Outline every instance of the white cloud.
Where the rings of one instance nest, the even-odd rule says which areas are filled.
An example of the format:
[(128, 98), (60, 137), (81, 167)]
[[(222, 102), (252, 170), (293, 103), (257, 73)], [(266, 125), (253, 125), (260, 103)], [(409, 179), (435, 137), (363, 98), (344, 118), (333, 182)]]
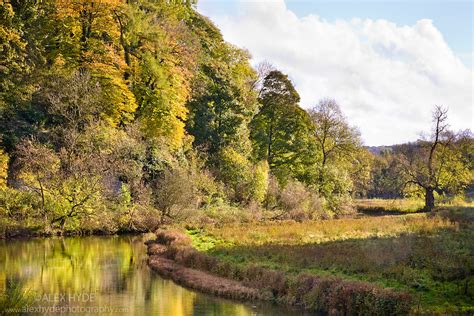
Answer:
[(255, 64), (265, 59), (290, 75), (302, 98), (302, 106), (307, 108), (317, 103), (320, 98), (330, 97), (336, 99), (352, 124), (358, 126), (367, 145), (390, 144), (416, 140), (421, 131), (429, 129), (432, 108), (436, 103), (449, 106), (450, 123), (454, 129), (473, 128), (473, 71), (464, 65), (445, 42), (442, 35), (429, 19), (419, 20), (414, 26), (400, 26), (385, 20), (354, 19), (329, 22), (315, 15), (300, 17), (288, 10), (283, 0), (242, 2), (239, 10), (231, 16), (210, 14), (210, 18), (220, 27), (227, 41), (250, 50)]

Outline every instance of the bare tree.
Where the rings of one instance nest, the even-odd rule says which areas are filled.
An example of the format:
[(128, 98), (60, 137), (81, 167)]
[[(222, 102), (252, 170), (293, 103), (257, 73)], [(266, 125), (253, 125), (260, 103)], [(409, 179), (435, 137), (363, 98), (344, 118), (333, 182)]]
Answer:
[(19, 179), (24, 187), (27, 189), (37, 193), (41, 199), (41, 213), (46, 223), (48, 219), (48, 213), (46, 209), (46, 195), (49, 190), (49, 185), (58, 174), (60, 166), (60, 160), (53, 150), (45, 146), (39, 145), (35, 139), (25, 139), (17, 145), (15, 155), (16, 153), (17, 158), (15, 162), (17, 170), (20, 170), (19, 175)]
[(259, 92), (259, 95), (262, 89), (263, 85), (263, 83), (266, 77), (271, 71), (276, 70), (275, 66), (269, 62), (268, 61), (264, 61), (257, 64), (255, 68), (257, 73), (257, 77), (255, 81), (253, 82), (252, 86), (254, 90)]
[(441, 106), (435, 106), (432, 119), (433, 123), (433, 128), (429, 138), (421, 140), (414, 144), (408, 144), (401, 146), (401, 163), (404, 174), (407, 178), (406, 185), (414, 185), (422, 189), (425, 200), (424, 210), (431, 211), (435, 206), (435, 192), (441, 195), (451, 189), (459, 189), (465, 186), (467, 181), (468, 167), (459, 156), (458, 136), (449, 130), (448, 119), (448, 108)]

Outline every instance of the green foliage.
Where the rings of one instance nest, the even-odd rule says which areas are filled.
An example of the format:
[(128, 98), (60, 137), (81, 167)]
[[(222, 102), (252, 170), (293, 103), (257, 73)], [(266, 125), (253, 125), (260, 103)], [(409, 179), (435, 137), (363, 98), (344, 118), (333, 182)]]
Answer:
[(253, 177), (250, 185), (251, 199), (259, 203), (263, 203), (267, 195), (268, 188), (269, 184), (269, 174), (270, 172), (268, 164), (266, 161), (261, 161), (254, 166), (253, 173)]
[(250, 193), (249, 190), (252, 179), (251, 168), (251, 163), (246, 157), (235, 150), (231, 147), (224, 147), (220, 153), (219, 162), (220, 177), (223, 182), (227, 184), (230, 190), (229, 194), (235, 201), (244, 201), (248, 199)]
[(0, 6), (0, 79), (0, 90), (2, 94), (9, 90), (17, 83), (18, 75), (25, 71), (26, 63), (26, 47), (27, 43), (21, 36), (22, 32), (19, 25), (15, 21), (15, 13), (12, 6), (8, 1)]
[[(321, 153), (320, 159), (316, 162), (318, 175), (315, 180), (315, 185), (323, 196), (328, 197), (332, 194), (340, 195), (349, 192), (352, 184), (349, 178), (349, 174), (351, 166), (360, 146), (359, 134), (357, 130), (349, 126), (338, 104), (334, 100), (326, 99), (319, 102), (317, 106), (310, 111), (311, 119), (313, 123), (313, 132), (317, 147), (317, 151)], [(342, 178), (342, 181), (337, 180)]]
[(230, 146), (244, 155), (248, 155), (250, 151), (250, 144), (248, 138), (248, 124), (256, 108), (256, 95), (252, 88), (252, 83), (257, 75), (250, 66), (248, 53), (226, 43), (219, 31), (208, 19), (195, 13), (190, 21), (192, 31), (199, 36), (202, 52), (199, 61), (199, 70), (192, 83), (192, 96), (188, 104), (190, 111), (190, 119), (186, 128), (194, 138), (195, 146), (203, 148), (210, 156), (210, 162), (215, 165), (219, 164), (212, 159), (226, 146)]
[(265, 78), (260, 92), (259, 99), (261, 106), (251, 123), (251, 133), (253, 144), (254, 154), (257, 159), (267, 161), (273, 174), (275, 174), (281, 183), (284, 183), (291, 178), (302, 178), (304, 175), (308, 166), (308, 149), (311, 145), (309, 133), (310, 123), (308, 114), (298, 106), (300, 98), (289, 78), (279, 71), (271, 71)]
[(405, 180), (400, 167), (397, 156), (388, 151), (386, 151), (379, 155), (374, 155), (374, 161), (371, 170), (371, 180), (367, 192), (367, 196), (370, 198), (399, 198), (403, 197), (403, 192), (406, 180)]

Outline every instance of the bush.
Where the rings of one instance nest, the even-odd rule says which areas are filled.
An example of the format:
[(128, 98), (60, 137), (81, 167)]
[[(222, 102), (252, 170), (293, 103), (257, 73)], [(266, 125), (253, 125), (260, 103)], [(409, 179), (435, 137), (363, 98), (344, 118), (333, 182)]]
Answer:
[(220, 179), (227, 185), (228, 191), (228, 195), (230, 199), (239, 202), (248, 201), (250, 194), (250, 184), (252, 180), (251, 173), (251, 163), (246, 157), (230, 147), (226, 147), (220, 152), (219, 175)]
[(202, 214), (193, 220), (197, 224), (210, 224), (218, 226), (223, 226), (227, 224), (236, 223), (247, 223), (257, 219), (259, 215), (258, 211), (251, 211), (248, 209), (243, 209), (239, 207), (232, 206), (224, 203), (214, 204), (202, 209)]
[(260, 204), (264, 201), (267, 194), (269, 183), (269, 172), (270, 172), (268, 164), (266, 161), (261, 161), (254, 166), (253, 171), (253, 177), (251, 181), (250, 188), (251, 199), (256, 202)]
[(297, 221), (321, 219), (326, 219), (332, 216), (330, 213), (325, 211), (324, 200), (317, 193), (310, 189), (300, 182), (296, 181), (289, 181), (283, 189), (280, 189), (275, 179), (270, 179), (270, 182), (266, 202), (267, 208), (270, 207), (281, 212), (276, 217), (280, 219), (292, 219)]
[(179, 167), (175, 167), (177, 168), (165, 170), (161, 178), (154, 186), (154, 205), (160, 214), (160, 221), (162, 224), (168, 221), (175, 220), (179, 221), (188, 217), (190, 210), (197, 208), (196, 193), (195, 195), (196, 187), (192, 177), (188, 171)]

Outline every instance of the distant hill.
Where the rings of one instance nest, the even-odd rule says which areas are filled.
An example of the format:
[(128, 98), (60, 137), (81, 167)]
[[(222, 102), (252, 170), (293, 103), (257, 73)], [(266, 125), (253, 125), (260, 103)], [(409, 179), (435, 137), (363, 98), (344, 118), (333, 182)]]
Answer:
[(387, 146), (383, 145), (385, 146), (366, 146), (366, 149), (373, 154), (377, 155), (381, 155), (383, 153), (381, 152), (389, 151), (391, 152), (396, 145), (391, 145)]

